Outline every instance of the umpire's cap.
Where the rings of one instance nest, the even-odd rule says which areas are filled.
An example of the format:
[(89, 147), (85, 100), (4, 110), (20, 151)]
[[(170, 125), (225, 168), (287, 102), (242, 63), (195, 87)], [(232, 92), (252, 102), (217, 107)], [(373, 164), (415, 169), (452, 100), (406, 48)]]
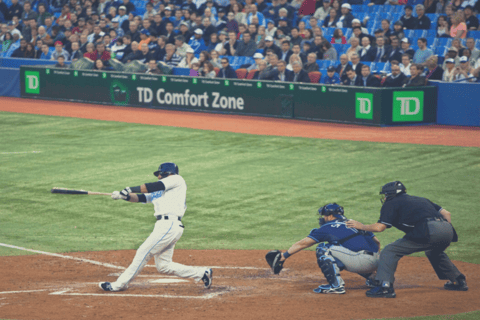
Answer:
[(336, 214), (344, 215), (344, 208), (336, 203), (330, 203), (326, 205), (320, 208), (319, 207), (318, 214), (326, 216)]
[(159, 167), (158, 171), (154, 172), (154, 175), (158, 177), (160, 175), (165, 176), (163, 175), (174, 174), (178, 174), (179, 172), (178, 166), (174, 163), (170, 162), (165, 162), (167, 163), (162, 163)]
[(380, 193), (381, 195), (383, 194), (387, 196), (392, 195), (394, 195), (402, 193), (406, 193), (406, 188), (402, 182), (398, 181), (392, 181), (394, 182), (390, 182), (381, 187)]

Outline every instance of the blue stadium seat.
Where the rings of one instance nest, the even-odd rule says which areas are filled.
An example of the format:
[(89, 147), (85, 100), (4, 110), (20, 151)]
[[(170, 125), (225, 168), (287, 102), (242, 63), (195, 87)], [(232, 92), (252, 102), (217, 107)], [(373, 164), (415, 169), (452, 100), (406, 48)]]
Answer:
[(391, 73), (391, 64), (388, 62), (387, 62), (384, 67), (382, 71), (389, 73)]
[(437, 29), (429, 29), (426, 34), (425, 37), (430, 38), (435, 38), (437, 33), (436, 30)]
[(320, 68), (319, 70), (322, 74), (322, 79), (321, 77), (320, 81), (321, 83), (323, 78), (327, 73), (327, 69), (324, 69)]
[(467, 37), (472, 37), (476, 39), (480, 39), (480, 31), (468, 31)]
[(436, 38), (436, 40), (434, 46), (437, 47), (449, 47), (451, 44), (452, 39), (450, 38)]
[(447, 51), (447, 47), (443, 46), (437, 46), (435, 49), (434, 54), (440, 57), (444, 57), (446, 55)]
[(441, 14), (431, 14), (428, 13), (424, 15), (427, 16), (433, 23), (433, 21), (437, 21), (437, 20), (440, 15)]
[(372, 6), (367, 6), (366, 9), (370, 14), (383, 12), (384, 6), (382, 5), (374, 5)]
[(366, 8), (362, 5), (351, 5), (352, 9), (352, 13), (354, 13), (363, 12), (365, 9)]

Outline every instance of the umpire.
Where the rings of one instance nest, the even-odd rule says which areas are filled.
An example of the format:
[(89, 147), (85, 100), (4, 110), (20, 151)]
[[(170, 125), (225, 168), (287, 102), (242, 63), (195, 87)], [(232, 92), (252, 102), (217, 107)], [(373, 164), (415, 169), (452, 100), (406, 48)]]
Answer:
[(405, 186), (399, 181), (394, 181), (386, 184), (382, 187), (380, 193), (382, 205), (380, 218), (376, 224), (366, 225), (353, 220), (347, 221), (347, 227), (374, 232), (381, 232), (393, 226), (406, 233), (404, 237), (386, 246), (380, 255), (376, 277), (376, 287), (366, 292), (367, 297), (380, 298), (395, 298), (396, 294), (393, 287), (394, 277), (398, 262), (403, 256), (418, 252), (424, 251), (437, 275), (441, 280), (450, 280), (443, 287), (448, 290), (463, 291), (468, 291), (465, 277), (455, 266), (444, 251), (452, 242), (458, 242), (458, 237), (451, 223), (451, 213), (425, 198), (408, 195)]

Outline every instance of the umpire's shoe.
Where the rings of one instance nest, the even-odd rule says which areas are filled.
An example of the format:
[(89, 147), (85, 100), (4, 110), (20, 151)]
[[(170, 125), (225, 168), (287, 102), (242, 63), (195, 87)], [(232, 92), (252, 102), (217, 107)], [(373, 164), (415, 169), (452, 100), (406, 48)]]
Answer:
[(110, 292), (114, 291), (112, 287), (110, 282), (101, 282), (100, 284), (99, 282), (99, 287), (103, 290), (109, 292)]
[(395, 298), (396, 296), (394, 289), (392, 284), (386, 281), (384, 281), (381, 286), (377, 286), (370, 290), (366, 292), (366, 296), (368, 297), (375, 298)]
[(316, 293), (331, 294), (344, 294), (346, 293), (345, 288), (344, 286), (334, 287), (328, 284), (329, 285), (321, 285), (317, 288), (312, 291)]
[(446, 283), (445, 283), (444, 287), (446, 290), (459, 291), (467, 291), (468, 289), (468, 287), (466, 281), (465, 276), (462, 275), (457, 278), (456, 281), (449, 281)]
[(202, 280), (204, 283), (205, 288), (208, 289), (210, 288), (212, 283), (213, 277), (213, 273), (212, 269), (207, 269), (209, 270), (206, 270), (202, 279)]

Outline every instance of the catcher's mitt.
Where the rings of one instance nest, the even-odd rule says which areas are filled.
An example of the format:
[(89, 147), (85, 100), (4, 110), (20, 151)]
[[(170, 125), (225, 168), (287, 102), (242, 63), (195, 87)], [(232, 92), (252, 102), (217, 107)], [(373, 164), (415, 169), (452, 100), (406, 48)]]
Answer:
[(271, 267), (274, 274), (279, 274), (280, 272), (283, 268), (284, 261), (280, 261), (282, 253), (278, 250), (275, 250), (268, 252), (265, 257), (267, 262), (270, 266)]

